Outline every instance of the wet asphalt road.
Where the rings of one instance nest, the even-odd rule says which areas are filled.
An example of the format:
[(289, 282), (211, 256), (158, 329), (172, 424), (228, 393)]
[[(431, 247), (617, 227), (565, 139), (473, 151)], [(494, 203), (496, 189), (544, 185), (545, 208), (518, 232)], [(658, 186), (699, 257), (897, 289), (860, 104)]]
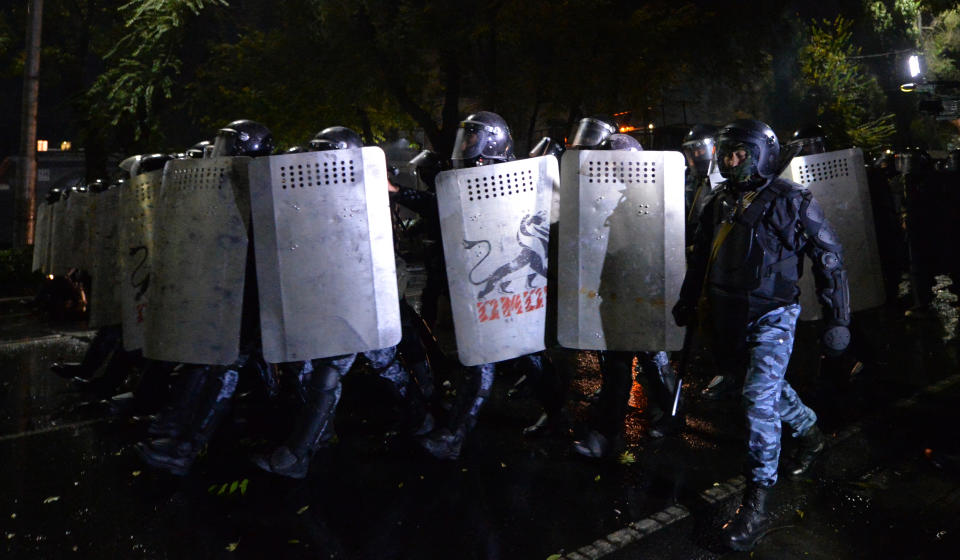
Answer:
[[(646, 438), (642, 415), (643, 395), (636, 390), (628, 424), (626, 454), (608, 462), (592, 463), (571, 454), (566, 437), (526, 441), (519, 431), (539, 415), (533, 400), (508, 400), (504, 393), (518, 373), (504, 372), (459, 463), (439, 463), (424, 456), (411, 441), (393, 432), (396, 416), (386, 392), (362, 367), (347, 377), (337, 425), (338, 443), (318, 453), (310, 478), (299, 483), (262, 474), (248, 462), (248, 455), (282, 438), (291, 423), (290, 401), (266, 402), (250, 384), (228, 422), (188, 478), (176, 478), (148, 470), (132, 452), (131, 445), (143, 436), (145, 419), (112, 419), (98, 400), (45, 370), (51, 360), (80, 358), (90, 335), (81, 324), (46, 324), (16, 300), (0, 301), (0, 459), (5, 475), (0, 490), (0, 536), (4, 558), (439, 558), (544, 559), (559, 553), (571, 558), (747, 558), (721, 549), (717, 529), (735, 505), (742, 453), (742, 423), (736, 402), (708, 403), (693, 398), (712, 375), (705, 355), (696, 355), (687, 385), (688, 423), (679, 437), (656, 441)], [(854, 359), (821, 366), (815, 352), (817, 324), (802, 324), (789, 377), (806, 401), (819, 413), (822, 429), (833, 434), (832, 446), (810, 480), (781, 482), (774, 493), (777, 527), (758, 547), (752, 558), (948, 558), (960, 556), (960, 444), (955, 428), (960, 392), (957, 341), (942, 340), (957, 306), (944, 294), (940, 318), (908, 320), (890, 308), (857, 314), (863, 365), (851, 376)], [(579, 371), (570, 406), (575, 419), (585, 417), (580, 397), (599, 386), (595, 358), (588, 353), (556, 352), (557, 364)]]

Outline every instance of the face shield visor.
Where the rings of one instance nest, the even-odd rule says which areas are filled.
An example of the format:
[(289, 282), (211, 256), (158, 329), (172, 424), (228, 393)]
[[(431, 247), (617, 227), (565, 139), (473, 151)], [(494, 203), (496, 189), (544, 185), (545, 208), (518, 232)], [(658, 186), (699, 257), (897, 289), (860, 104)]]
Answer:
[(239, 143), (245, 141), (249, 140), (249, 134), (239, 132), (235, 129), (225, 128), (219, 130), (214, 141), (211, 157), (235, 156), (238, 151)]
[(582, 149), (593, 149), (597, 147), (609, 136), (617, 132), (616, 128), (609, 124), (598, 119), (590, 118), (584, 118), (580, 122), (572, 140), (571, 147)]
[(496, 141), (503, 133), (501, 128), (474, 122), (462, 122), (456, 136), (453, 153), (451, 159), (455, 161), (472, 160), (485, 155), (490, 155), (487, 150), (489, 144)]
[(697, 175), (701, 176), (705, 176), (709, 174), (710, 166), (716, 150), (716, 144), (712, 138), (704, 138), (683, 143), (682, 150), (686, 159), (688, 167), (696, 171)]

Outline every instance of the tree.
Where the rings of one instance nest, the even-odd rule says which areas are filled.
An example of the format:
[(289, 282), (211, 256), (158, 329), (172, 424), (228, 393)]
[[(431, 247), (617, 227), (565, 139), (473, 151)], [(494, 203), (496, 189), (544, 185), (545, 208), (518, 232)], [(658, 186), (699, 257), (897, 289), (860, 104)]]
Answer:
[(813, 109), (820, 123), (835, 146), (858, 146), (868, 149), (879, 148), (894, 134), (893, 114), (882, 114), (885, 97), (876, 80), (857, 60), (861, 50), (854, 46), (851, 39), (851, 21), (838, 17), (832, 21), (813, 22), (808, 29), (809, 39), (799, 52), (800, 73), (799, 92), (804, 102)]
[(173, 99), (175, 86), (182, 69), (182, 62), (179, 47), (183, 44), (185, 26), (191, 16), (196, 16), (205, 8), (212, 6), (228, 6), (226, 0), (133, 0), (119, 7), (125, 19), (124, 27), (126, 32), (106, 55), (107, 67), (86, 93), (92, 113), (115, 126), (126, 118), (131, 119), (136, 137), (153, 133), (157, 130), (156, 106), (162, 99)]

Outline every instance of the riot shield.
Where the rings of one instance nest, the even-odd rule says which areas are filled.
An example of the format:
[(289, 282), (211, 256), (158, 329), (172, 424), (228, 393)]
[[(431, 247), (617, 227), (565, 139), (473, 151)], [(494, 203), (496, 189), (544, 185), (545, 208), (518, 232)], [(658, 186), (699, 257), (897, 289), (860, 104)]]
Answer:
[(675, 350), (682, 347), (684, 330), (675, 326), (670, 310), (678, 298), (685, 271), (685, 238), (684, 157), (680, 152), (567, 150), (562, 159), (561, 202), (559, 233), (558, 339), (562, 346), (581, 349), (637, 351)]
[(119, 189), (113, 188), (97, 194), (93, 194), (91, 204), (94, 216), (92, 232), (90, 240), (90, 273), (92, 280), (88, 321), (91, 328), (120, 324), (121, 322), (119, 242), (118, 235), (119, 211)]
[(54, 241), (51, 247), (51, 273), (57, 275), (64, 275), (74, 268), (84, 270), (89, 268), (89, 243), (90, 225), (92, 217), (91, 198), (90, 193), (72, 192), (66, 200), (57, 203), (58, 208), (54, 213)]
[(155, 219), (154, 252), (151, 264), (150, 310), (146, 318), (144, 355), (152, 359), (175, 362), (229, 365), (238, 357), (247, 250), (250, 206), (249, 199), (248, 168), (250, 157), (218, 157), (209, 159), (183, 159), (169, 161), (164, 168)]
[(397, 285), (384, 152), (375, 146), (356, 149), (288, 154), (255, 159), (250, 163), (250, 188), (263, 350), (266, 361), (272, 363), (307, 360), (394, 346), (401, 338)]
[[(781, 176), (809, 189), (822, 208), (827, 219), (838, 234), (843, 250), (844, 262), (850, 287), (851, 311), (858, 311), (882, 305), (886, 301), (866, 172), (861, 149), (854, 148), (845, 150), (795, 157)], [(822, 317), (821, 306), (817, 299), (809, 259), (804, 259), (804, 273), (800, 283), (801, 320), (814, 320)]]
[(53, 206), (40, 199), (37, 204), (34, 228), (34, 241), (33, 258), (31, 271), (39, 271), (47, 275), (50, 271), (50, 246), (52, 231)]
[(444, 250), (459, 359), (467, 366), (500, 361), (539, 351), (544, 349), (547, 290), (547, 256), (553, 192), (558, 188), (559, 178), (556, 157), (545, 156), (488, 166), (442, 172), (437, 176), (437, 192)]
[(133, 177), (119, 188), (119, 202), (118, 253), (120, 276), (119, 291), (123, 330), (123, 343), (126, 350), (142, 349), (144, 345), (146, 320), (149, 313), (148, 305), (151, 285), (152, 260), (154, 253), (154, 226), (156, 215), (155, 209), (159, 196), (163, 171), (156, 170)]

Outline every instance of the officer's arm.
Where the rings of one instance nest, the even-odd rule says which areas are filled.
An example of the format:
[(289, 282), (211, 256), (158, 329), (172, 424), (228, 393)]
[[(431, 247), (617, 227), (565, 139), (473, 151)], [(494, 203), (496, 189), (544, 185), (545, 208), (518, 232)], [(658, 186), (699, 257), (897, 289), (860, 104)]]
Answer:
[(713, 237), (714, 224), (713, 223), (714, 209), (717, 198), (713, 195), (704, 206), (697, 220), (697, 224), (693, 240), (693, 248), (688, 260), (688, 266), (680, 294), (680, 300), (690, 306), (695, 306), (700, 296), (708, 264)]
[(402, 205), (412, 211), (420, 215), (425, 220), (432, 218), (439, 218), (439, 212), (437, 204), (436, 196), (433, 192), (419, 190), (406, 187), (400, 187), (398, 192), (391, 194), (392, 200)]
[(849, 288), (840, 241), (835, 231), (826, 219), (821, 208), (809, 191), (804, 191), (800, 201), (798, 230), (805, 240), (805, 252), (811, 259), (817, 294), (827, 323), (827, 329), (824, 334), (823, 342), (828, 353), (838, 353), (843, 351), (849, 342), (850, 307)]

